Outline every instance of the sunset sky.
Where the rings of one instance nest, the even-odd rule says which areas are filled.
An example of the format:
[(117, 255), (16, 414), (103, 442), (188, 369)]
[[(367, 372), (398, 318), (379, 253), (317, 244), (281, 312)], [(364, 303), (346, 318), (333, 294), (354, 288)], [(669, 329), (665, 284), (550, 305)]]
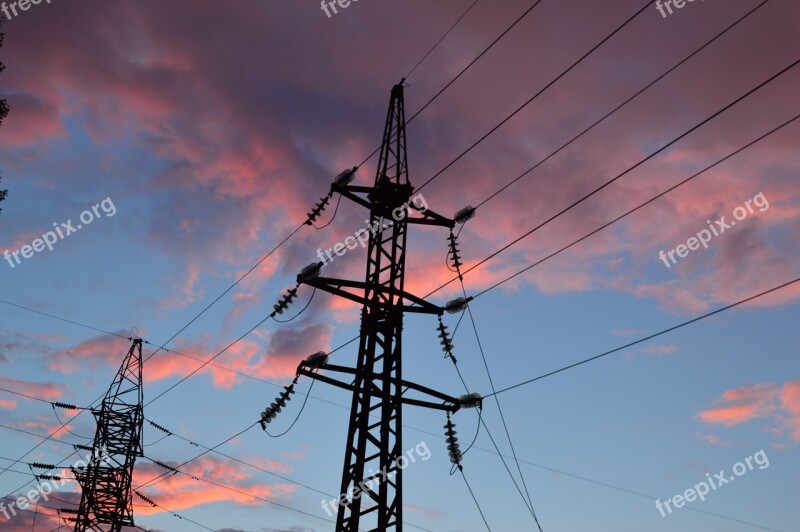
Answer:
[[(0, 128), (0, 188), (10, 192), (0, 204), (0, 497), (7, 506), (37, 485), (28, 463), (41, 462), (66, 468), (78, 458), (70, 444), (90, 444), (96, 426), (91, 414), (50, 408), (49, 401), (88, 406), (106, 391), (136, 334), (146, 339), (145, 357), (181, 331), (144, 365), (145, 417), (175, 433), (169, 437), (145, 422), (144, 456), (137, 463), (132, 484), (139, 486), (166, 472), (154, 460), (176, 467), (247, 428), (293, 377), (299, 361), (318, 351), (332, 351), (358, 334), (360, 308), (304, 285), (283, 318), (308, 309), (288, 324), (267, 320), (185, 381), (173, 386), (267, 317), (303, 266), (365, 226), (366, 210), (346, 199), (326, 228), (305, 226), (202, 314), (203, 310), (299, 226), (339, 172), (359, 164), (380, 144), (391, 88), (404, 77), (406, 117), (410, 118), (532, 6), (521, 20), (408, 125), (409, 177), (415, 187), (436, 176), (421, 192), (428, 207), (449, 217), (466, 205), (480, 206), (458, 236), (462, 259), (469, 269), (619, 175), (615, 181), (463, 276), (466, 293), (477, 296), (464, 316), (454, 339), (458, 367), (471, 391), (487, 395), (501, 391), (775, 288), (779, 290), (625, 349), (497, 394), (527, 489), (544, 532), (800, 531), (800, 360), (800, 281), (800, 249), (800, 42), (800, 4), (795, 0), (690, 0), (669, 14), (642, 0), (479, 0), (418, 67), (413, 68), (475, 0), (357, 0), (329, 15), (314, 0), (129, 0), (116, 2), (44, 0), (2, 22), (0, 93), (12, 109)], [(293, 430), (275, 439), (256, 426), (142, 491), (158, 508), (134, 498), (136, 524), (150, 531), (305, 532), (335, 529), (321, 502), (338, 497), (350, 405), (347, 392), (317, 382)], [(402, 448), (430, 450), (429, 458), (409, 464), (403, 473), (405, 530), (478, 531), (487, 529), (461, 475), (450, 475), (442, 413), (406, 407)], [(484, 401), (483, 426), (462, 465), (491, 531), (536, 530), (495, 398)], [(404, 323), (404, 378), (455, 396), (466, 393), (456, 371), (440, 349), (435, 316), (408, 313)], [(416, 226), (410, 229), (406, 289), (422, 297), (449, 281), (446, 229)], [(35, 511), (0, 518), (0, 531), (50, 531), (60, 527), (54, 510), (80, 500), (80, 488), (70, 481)], [(760, 453), (769, 461), (665, 516), (655, 506)], [(358, 246), (324, 267), (326, 276), (363, 280), (367, 251)], [(311, 381), (301, 377), (292, 401), (269, 427), (272, 434), (285, 431), (299, 413)], [(620, 220), (506, 282), (513, 275), (694, 175), (698, 175)], [(479, 425), (476, 410), (453, 414), (462, 448), (467, 449)], [(37, 253), (25, 249), (50, 230), (76, 229)], [(676, 68), (555, 155), (550, 155), (680, 62)], [(463, 294), (455, 281), (428, 297), (437, 306)], [(377, 156), (360, 166), (354, 184), (373, 185)], [(355, 366), (357, 342), (332, 354), (331, 363)], [(336, 196), (316, 222), (322, 227), (335, 213)], [(538, 96), (490, 135), (480, 139), (539, 92)], [(460, 315), (443, 315), (452, 333)]]

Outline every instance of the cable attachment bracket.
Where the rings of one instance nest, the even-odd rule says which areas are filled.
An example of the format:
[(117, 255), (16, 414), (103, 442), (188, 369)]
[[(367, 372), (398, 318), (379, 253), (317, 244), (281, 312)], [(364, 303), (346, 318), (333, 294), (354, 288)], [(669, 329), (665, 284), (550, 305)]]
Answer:
[(280, 392), (277, 398), (261, 413), (261, 417), (259, 422), (263, 430), (266, 431), (267, 424), (274, 420), (277, 415), (286, 405), (287, 401), (291, 400), (291, 395), (295, 393), (294, 388), (298, 381), (300, 375), (297, 375), (289, 386), (284, 386), (284, 391)]

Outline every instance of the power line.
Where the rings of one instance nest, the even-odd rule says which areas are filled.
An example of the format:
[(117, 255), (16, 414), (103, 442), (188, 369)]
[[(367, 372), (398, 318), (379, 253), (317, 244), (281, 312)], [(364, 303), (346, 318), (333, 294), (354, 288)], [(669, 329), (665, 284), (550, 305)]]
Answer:
[(140, 498), (146, 502), (153, 507), (161, 509), (165, 511), (182, 520), (185, 520), (211, 532), (215, 532), (215, 530), (189, 518), (181, 515), (163, 506), (156, 503), (148, 497), (143, 495), (136, 490), (134, 490), (135, 494)]
[[(641, 492), (599, 481), (590, 478), (540, 464), (520, 458), (520, 462), (537, 468), (557, 473), (580, 480), (602, 486), (622, 492), (653, 500), (657, 498)], [(326, 496), (334, 496), (330, 494), (242, 460), (215, 449), (214, 453), (257, 470), (271, 475), (291, 483)], [(694, 508), (687, 507), (687, 509), (708, 515), (767, 530), (775, 530), (770, 528), (723, 515)], [(485, 429), (494, 446), (494, 451), (478, 446), (473, 447), (491, 454), (496, 454), (501, 457), (512, 458), (501, 453), (488, 427), (484, 424)], [(0, 424), (0, 428), (3, 428), (42, 438), (46, 436)], [(193, 445), (207, 449), (204, 445), (175, 433), (170, 432), (170, 434)], [(440, 434), (405, 425), (404, 426), (436, 438), (443, 439)], [(55, 468), (67, 467), (60, 464), (78, 452), (73, 450), (72, 454), (63, 459)], [(11, 494), (18, 492), (30, 483), (29, 482), (11, 492), (6, 498), (10, 498)], [(53, 438), (54, 442), (66, 445), (73, 445), (65, 441)], [(21, 472), (14, 470), (9, 471), (30, 476), (34, 476), (29, 472)], [(12, 459), (5, 457), (0, 458), (7, 461), (13, 461)], [(335, 406), (347, 407), (330, 402)], [(153, 424), (152, 420), (147, 419), (149, 423)], [(406, 523), (410, 526), (417, 526), (410, 523)], [(468, 387), (464, 384), (465, 389), (469, 391)]]
[(696, 322), (720, 313), (784, 288), (800, 281), (800, 277), (790, 281), (723, 307), (647, 336), (613, 349), (582, 360), (520, 383), (499, 390), (487, 396), (494, 396), (557, 374), (604, 357), (630, 347), (681, 328)]
[[(539, 4), (542, 0), (537, 0), (504, 31), (493, 41), (477, 56), (453, 78), (435, 94), (418, 110), (409, 118), (407, 119), (406, 124), (409, 124), (442, 94), (498, 42), (508, 33)], [(361, 167), (381, 149), (379, 145), (375, 150), (366, 157), (357, 167)]]
[[(155, 397), (147, 402), (144, 406), (148, 406), (196, 374), (227, 351), (236, 344), (242, 340), (269, 319), (275, 319), (276, 315), (283, 311), (279, 309), (279, 305), (275, 305), (276, 309), (266, 317), (261, 320), (252, 327), (213, 356), (191, 372), (174, 383)], [(284, 297), (280, 303), (289, 302), (296, 292), (296, 287), (288, 292), (289, 295)], [(145, 361), (149, 360), (155, 353), (154, 351)], [(307, 304), (304, 309), (299, 312), (302, 313), (308, 306)]]
[(474, 492), (471, 487), (462, 468), (459, 468), (459, 470), (470, 494), (486, 527), (489, 532), (491, 532), (491, 529), (488, 523)]
[(640, 14), (651, 5), (651, 1), (648, 0), (645, 5), (623, 23), (587, 52), (565, 70), (526, 101), (515, 110), (476, 141), (415, 190), (418, 192), (443, 173), (472, 150), (479, 144), (515, 116), (544, 92), (553, 85), (606, 42), (619, 32)]
[[(532, 502), (510, 434), (499, 399), (495, 398), (500, 416), (524, 490), (524, 494), (507, 464), (482, 415), (482, 411), (479, 411), (479, 423), (478, 430), (483, 425), (516, 489), (534, 520), (540, 532), (543, 532)], [(442, 343), (451, 360), (460, 380), (469, 395), (470, 389), (467, 385), (460, 371), (456, 359), (452, 354), (452, 340), (464, 316), (468, 311), (477, 343), (481, 354), (488, 379), (493, 390), (494, 385), (474, 318), (468, 303), (462, 312), (455, 329), (448, 340), (445, 326), (440, 322), (440, 327)], [(462, 290), (465, 302), (471, 301), (467, 297), (461, 270), (461, 264), (458, 251), (457, 235), (453, 235), (452, 230), (449, 237), (450, 243), (447, 257), (445, 262), (448, 268), (456, 272), (461, 283)], [(453, 268), (451, 268), (449, 262), (452, 254)], [(469, 448), (474, 445), (474, 439)]]
[[(557, 253), (575, 244), (614, 222), (648, 204), (654, 201), (660, 197), (704, 172), (746, 149), (771, 134), (784, 127), (798, 118), (800, 115), (798, 115), (786, 122), (742, 147), (720, 160), (674, 186), (668, 189), (657, 196), (649, 200), (643, 204), (628, 212), (622, 216), (617, 218), (608, 224), (605, 225), (573, 243), (561, 249)], [(502, 283), (502, 282), (478, 294), (480, 295)], [(500, 454), (499, 449), (495, 444), (498, 454)], [(724, 516), (719, 516), (723, 518), (730, 519)], [(358, 337), (356, 337), (349, 341), (353, 341)], [(519, 275), (520, 272), (514, 275)], [(488, 432), (488, 427), (486, 427), (486, 428)]]
[[(295, 508), (267, 499), (266, 499), (216, 483), (200, 477), (196, 477), (180, 470), (180, 468), (200, 458), (209, 452), (213, 452), (229, 458), (235, 461), (259, 470), (266, 472), (291, 483), (308, 489), (329, 497), (335, 497), (334, 495), (324, 492), (312, 487), (293, 480), (227, 455), (218, 451), (217, 448), (243, 434), (253, 428), (254, 424), (244, 430), (229, 438), (212, 448), (208, 448), (189, 439), (176, 435), (180, 438), (206, 450), (204, 452), (174, 467), (170, 465), (169, 469), (204, 482), (208, 482), (223, 488), (253, 497), (254, 498), (260, 500), (316, 518), (331, 522), (335, 522)], [(164, 473), (137, 487), (136, 489), (141, 489), (145, 487), (151, 486), (166, 479), (170, 473)], [(406, 521), (404, 523), (415, 528), (432, 532), (427, 529)], [(158, 465), (162, 464), (149, 459)]]
[(41, 315), (60, 321), (68, 323), (116, 337), (131, 340), (132, 338), (116, 333), (88, 325), (83, 323), (68, 319), (44, 312), (22, 305), (2, 299), (0, 299), (0, 303)]
[[(181, 463), (178, 467), (182, 467), (198, 459), (215, 450), (250, 430), (259, 423), (255, 422), (237, 433), (221, 442), (213, 447), (208, 448), (198, 455)], [(139, 486), (137, 489), (141, 489), (162, 481), (169, 474), (162, 474), (150, 480)]]
[[(214, 448), (210, 448), (193, 440), (180, 435), (169, 431), (168, 436), (174, 436), (193, 445), (214, 453), (249, 467), (262, 472), (267, 473), (287, 482), (291, 483), (329, 497), (335, 497), (332, 494), (319, 490), (308, 485), (291, 479), (282, 475), (276, 473), (260, 467), (250, 463), (227, 454), (217, 449), (221, 444)], [(36, 397), (23, 394), (2, 388), (0, 390), (5, 391), (18, 395), (24, 396), (31, 399), (50, 404), (52, 405), (52, 402)], [(0, 428), (1, 427), (31, 435), (42, 438), (44, 438), (44, 436), (31, 432), (18, 429), (4, 425), (0, 424)], [(149, 484), (151, 485), (161, 481), (168, 475), (167, 474), (159, 476), (152, 480), (147, 483), (140, 486), (140, 488), (148, 485)], [(420, 526), (406, 521), (404, 522), (409, 526), (423, 530), (428, 530)], [(162, 426), (148, 419), (147, 421), (152, 425), (161, 430), (165, 430)], [(204, 453), (183, 463), (182, 466), (187, 464), (197, 459), (207, 453)], [(67, 442), (52, 437), (52, 441), (53, 441), (67, 445), (72, 445)], [(305, 395), (307, 400), (311, 393)], [(500, 454), (499, 450), (496, 446), (497, 453)], [(4, 457), (0, 457), (1, 458), (7, 460), (11, 460)], [(304, 513), (300, 509), (299, 512)], [(18, 488), (15, 492), (20, 490)], [(336, 406), (342, 406), (341, 404)], [(228, 441), (234, 438), (230, 438)]]
[(657, 195), (629, 210), (617, 217), (574, 241), (551, 253), (500, 281), (486, 288), (472, 297), (474, 299), (496, 288), (577, 244), (635, 212), (713, 168), (733, 157), (800, 118), (800, 113), (783, 123), (724, 157), (672, 186)]
[(587, 133), (599, 124), (607, 119), (651, 87), (696, 55), (768, 2), (770, 0), (764, 0), (741, 17), (732, 23), (690, 54), (678, 62), (665, 72), (646, 85), (619, 105), (607, 113), (557, 149), (540, 161), (480, 202), (475, 208), (476, 210), (514, 184)]
[[(733, 101), (677, 137), (613, 178), (583, 196), (522, 235), (499, 249), (484, 259), (466, 269), (463, 273), (465, 275), (493, 258), (539, 229), (543, 227), (607, 187), (690, 134), (765, 86), (790, 70), (800, 63), (800, 58), (783, 69)], [(459, 276), (456, 276), (423, 297), (426, 298), (457, 280)]]
[[(532, 515), (539, 531), (542, 532), (542, 528), (534, 508), (532, 501), (516, 452), (504, 414), (498, 398), (496, 395), (494, 397), (503, 427), (508, 440), (521, 482), (526, 494)], [(488, 364), (471, 308), (467, 304), (467, 310), (473, 329), (484, 366), (492, 391), (496, 390)], [(461, 279), (462, 290), (466, 299), (466, 291), (462, 280)]]
[(257, 495), (198, 476), (192, 475), (181, 470), (177, 467), (169, 466), (146, 456), (144, 457), (154, 464), (163, 467), (166, 465), (168, 470), (172, 471), (175, 474), (180, 474), (202, 482), (216, 486), (226, 490), (250, 497), (250, 498), (264, 502), (308, 516), (328, 522), (335, 522), (320, 516), (292, 507), (267, 498), (261, 497)]
[(453, 78), (418, 110), (407, 120), (407, 124), (411, 122), (454, 83), (504, 37), (532, 11), (542, 0), (536, 0), (516, 19), (476, 57), (469, 63)]
[[(215, 448), (212, 452), (216, 454), (246, 466), (258, 471), (266, 473), (282, 480), (310, 490), (325, 496), (333, 497), (334, 495), (320, 490), (308, 485), (289, 478), (269, 470), (227, 454)], [(212, 450), (209, 447), (190, 439), (175, 433), (171, 432), (169, 434), (190, 444), (206, 450)], [(151, 420), (146, 418), (149, 424), (159, 427), (161, 426)]]
[[(229, 372), (248, 379), (263, 383), (268, 384), (277, 388), (283, 387), (275, 382), (216, 363), (209, 363), (209, 365), (221, 370)], [(56, 320), (69, 322), (79, 326), (94, 330), (98, 330), (107, 334), (130, 340), (132, 338), (127, 338), (107, 331), (103, 331), (92, 326), (70, 321), (55, 315), (42, 313), (19, 304), (4, 301), (0, 299), (0, 302), (4, 302), (19, 308), (41, 314)], [(171, 353), (202, 363), (207, 361), (198, 357), (172, 349), (163, 348), (162, 350)], [(52, 402), (42, 399), (28, 396), (0, 387), (0, 391), (6, 391), (26, 397), (48, 403)], [(321, 401), (345, 408), (347, 407), (319, 397), (314, 397), (315, 400)], [(142, 340), (145, 344), (154, 345), (146, 340)], [(335, 350), (341, 349), (348, 344), (344, 344)], [(302, 395), (304, 392), (297, 392)]]
[[(469, 315), (476, 341), (491, 388), (495, 389), (493, 380), (470, 304), (471, 300), (467, 295), (461, 271), (461, 265), (457, 237), (451, 230), (449, 238), (448, 254), (445, 262), (448, 268), (456, 273), (459, 278), (465, 304), (454, 333), (448, 339), (446, 329), (440, 318), (440, 335), (444, 349), (453, 363), (458, 375), (468, 394), (470, 390), (463, 379), (456, 360), (452, 353), (453, 346), (452, 342), (458, 327), (467, 312)], [(536, 524), (539, 532), (543, 532), (528, 489), (505, 418), (499, 399), (495, 395), (495, 400), (501, 420), (525, 494), (520, 489), (513, 475), (501, 455), (501, 460)], [(494, 445), (497, 446), (482, 416), (483, 399), (479, 399), (479, 430), (482, 422)], [(453, 266), (449, 267), (451, 258)]]
[(240, 283), (245, 278), (251, 273), (284, 244), (290, 239), (306, 225), (309, 218), (300, 225), (264, 256), (260, 260), (210, 303), (198, 314), (193, 318), (177, 332), (146, 358), (144, 362), (148, 361), (186, 329), (224, 296)]
[(474, 0), (471, 4), (440, 38), (436, 42), (423, 56), (405, 76), (408, 79), (413, 73), (449, 34), (473, 8), (480, 0)]
[[(208, 310), (226, 294), (236, 286), (248, 275), (253, 271), (286, 242), (296, 234), (307, 223), (304, 222), (277, 245), (260, 260), (253, 267), (240, 277), (220, 295), (210, 303), (169, 339), (161, 345), (144, 360), (146, 361), (156, 355), (160, 350), (165, 350), (165, 346), (175, 339), (181, 333), (193, 323)], [(431, 103), (449, 87), (457, 79), (483, 55), (492, 47), (538, 4), (542, 0), (537, 0), (530, 8), (493, 42), (474, 60), (441, 90), (423, 106), (420, 110), (415, 113), (409, 121), (418, 115)], [(100, 332), (124, 338), (122, 335), (99, 329), (94, 329)], [(157, 398), (173, 388), (185, 380), (184, 378), (157, 397)], [(41, 445), (43, 441), (27, 452), (23, 457), (32, 452)], [(81, 411), (66, 423), (70, 422), (80, 415)], [(78, 325), (85, 326), (85, 325), (69, 320), (69, 322)], [(377, 152), (376, 149), (364, 162)], [(44, 315), (48, 314), (37, 311), (33, 311)], [(221, 354), (220, 353), (211, 359), (212, 360)], [(207, 361), (202, 367), (212, 361)], [(1, 476), (6, 470), (0, 472)], [(34, 309), (27, 309), (32, 311)], [(51, 437), (56, 433), (54, 432)], [(363, 162), (359, 166), (364, 164)]]
[[(216, 450), (215, 448), (210, 448), (177, 434), (171, 433), (173, 435), (196, 446), (206, 449), (208, 451), (212, 451), (220, 455), (255, 469), (269, 474), (288, 482), (305, 488), (314, 491), (323, 495), (333, 497), (333, 495), (316, 489), (312, 487), (293, 480), (289, 478), (238, 459)], [(0, 427), (20, 432), (41, 438), (44, 438), (45, 436), (32, 432), (18, 429), (0, 423)], [(272, 501), (261, 499), (286, 508), (291, 509), (306, 515), (313, 515), (303, 511)], [(70, 443), (56, 438), (52, 438), (52, 441), (65, 445), (72, 446)], [(155, 484), (152, 479), (151, 481), (140, 486), (136, 489), (140, 489), (146, 486)], [(183, 463), (178, 467), (182, 467), (192, 461), (196, 460), (199, 456), (189, 461)], [(222, 443), (225, 443), (243, 433), (240, 433)], [(12, 459), (4, 457), (0, 457), (0, 459), (12, 461)], [(32, 473), (25, 473), (23, 474), (34, 476)], [(155, 478), (160, 478), (163, 476), (169, 476), (166, 474)], [(198, 478), (202, 481), (206, 481), (206, 479)], [(21, 472), (13, 471), (17, 473), (23, 473)], [(180, 473), (185, 474), (184, 472), (180, 471)], [(29, 466), (33, 464), (25, 464)], [(56, 466), (57, 470), (60, 466)], [(20, 488), (14, 491), (19, 491)], [(222, 487), (228, 487), (220, 485)], [(193, 477), (192, 475), (187, 475)]]

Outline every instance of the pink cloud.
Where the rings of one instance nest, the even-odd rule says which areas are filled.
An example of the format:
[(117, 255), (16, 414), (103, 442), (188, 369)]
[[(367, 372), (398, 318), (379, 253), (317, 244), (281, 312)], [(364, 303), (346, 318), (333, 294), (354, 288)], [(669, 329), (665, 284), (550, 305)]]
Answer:
[(724, 441), (715, 435), (707, 434), (696, 433), (695, 436), (698, 440), (711, 445), (715, 445), (725, 447), (729, 446), (730, 444)]
[[(80, 370), (87, 363), (92, 367), (104, 366), (106, 365), (114, 367), (119, 365), (130, 348), (132, 342), (126, 339), (104, 335), (90, 339), (70, 348), (58, 350), (47, 356), (47, 366), (49, 370), (70, 374)], [(124, 334), (124, 331), (118, 331), (118, 334)]]
[(761, 430), (781, 436), (786, 430), (794, 441), (800, 442), (800, 392), (800, 381), (791, 381), (781, 387), (771, 383), (765, 383), (728, 390), (714, 402), (720, 406), (699, 412), (696, 418), (705, 423), (711, 425), (721, 425), (725, 427), (731, 427), (755, 420), (766, 420), (772, 425)]
[(0, 375), (0, 386), (24, 393), (50, 401), (61, 399), (64, 395), (62, 389), (54, 383), (41, 383), (19, 380), (6, 377)]
[(9, 409), (16, 409), (17, 407), (17, 401), (13, 400), (8, 400), (0, 399), (0, 408)]
[(664, 345), (655, 345), (646, 347), (642, 350), (646, 353), (662, 356), (674, 353), (677, 350), (677, 346), (669, 344)]
[[(251, 506), (267, 504), (263, 499), (280, 498), (295, 490), (295, 486), (280, 484), (265, 484), (254, 481), (250, 472), (238, 463), (213, 457), (204, 457), (180, 468), (185, 474), (170, 475), (141, 491), (159, 504), (176, 511), (184, 510), (211, 503), (230, 502), (241, 505)], [(158, 465), (144, 463), (134, 471), (134, 483), (142, 484), (167, 472)], [(158, 508), (140, 507), (140, 513), (147, 514), (159, 513), (164, 511)], [(203, 482), (191, 477), (206, 479), (210, 482)], [(168, 465), (177, 465), (164, 462)]]

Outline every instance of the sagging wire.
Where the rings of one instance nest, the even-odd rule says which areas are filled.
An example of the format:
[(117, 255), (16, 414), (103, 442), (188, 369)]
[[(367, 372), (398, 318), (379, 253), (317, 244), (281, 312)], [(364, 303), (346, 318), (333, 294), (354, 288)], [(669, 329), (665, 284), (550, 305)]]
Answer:
[(300, 369), (304, 367), (317, 371), (328, 363), (329, 354), (323, 351), (320, 351), (311, 355), (301, 362), (294, 378), (290, 385), (284, 386), (284, 390), (280, 392), (278, 396), (261, 414), (259, 422), (262, 428), (270, 437), (277, 438), (287, 434), (293, 427), (299, 419), (304, 410), (314, 385), (313, 379), (300, 410), (294, 420), (286, 430), (280, 434), (274, 435), (267, 430), (267, 425), (274, 420), (278, 413), (280, 413), (295, 392), (294, 388), (297, 384), (300, 377)]
[(265, 423), (264, 428), (264, 432), (268, 435), (273, 438), (278, 438), (283, 436), (289, 432), (294, 426), (301, 416), (306, 406), (308, 399), (316, 381), (312, 380), (311, 384), (308, 391), (305, 396), (304, 400), (298, 413), (296, 417), (285, 431), (279, 434), (275, 435), (271, 434), (267, 429)]
[(347, 185), (355, 179), (355, 173), (358, 169), (357, 166), (345, 170), (336, 176), (331, 186), (331, 190), (327, 196), (320, 199), (311, 212), (307, 213), (308, 218), (305, 224), (313, 226), (315, 229), (320, 230), (329, 226), (335, 219), (343, 196), (339, 195), (334, 212), (330, 220), (325, 224), (319, 227), (313, 224), (319, 216), (325, 209), (333, 194), (341, 188)]
[[(475, 215), (475, 208), (467, 206), (456, 213), (455, 217), (455, 221), (461, 225), (455, 235), (451, 229), (448, 237), (449, 245), (445, 262), (446, 266), (451, 272), (460, 274), (459, 269), (463, 263), (459, 262), (461, 257), (458, 255), (457, 240), (467, 221)], [(453, 267), (450, 266), (451, 255), (453, 258)]]
[(154, 422), (147, 420), (150, 425), (159, 431), (164, 433), (164, 435), (155, 441), (149, 444), (143, 444), (143, 447), (153, 446), (159, 443), (165, 439), (173, 435), (173, 433), (164, 427)]
[(478, 417), (478, 421), (474, 437), (469, 445), (466, 450), (462, 452), (462, 457), (466, 455), (473, 447), (476, 442), (479, 435), (482, 422), (482, 403), (477, 407)]
[(56, 402), (51, 404), (52, 409), (55, 417), (62, 428), (74, 436), (86, 440), (93, 440), (93, 437), (89, 437), (80, 435), (74, 432), (62, 421), (57, 413), (56, 407), (64, 408), (71, 410), (77, 410), (77, 406)]
[(209, 531), (214, 532), (214, 529), (208, 527), (198, 522), (178, 514), (173, 511), (158, 504), (148, 497), (144, 495), (138, 490), (134, 489), (134, 493), (140, 498), (154, 508), (158, 508), (182, 520), (185, 520), (194, 524)]
[[(444, 308), (448, 313), (462, 312), (453, 335), (454, 335), (464, 316), (468, 311), (476, 337), (481, 355), (493, 392), (495, 391), (485, 354), (478, 333), (474, 318), (468, 305), (474, 298), (467, 295), (461, 270), (462, 265), (456, 236), (451, 229), (449, 237), (448, 261), (447, 268), (456, 273), (461, 285), (463, 296), (455, 299), (447, 303)], [(502, 421), (525, 493), (520, 490), (516, 480), (501, 455), (501, 459), (512, 480), (524, 501), (525, 505), (530, 512), (540, 532), (543, 532), (532, 503), (532, 500), (523, 476), (520, 466), (499, 401), (496, 401)], [(467, 207), (457, 212), (454, 217), (457, 222), (463, 224), (475, 215), (475, 208)], [(455, 359), (451, 357), (458, 376), (467, 391), (469, 389), (465, 382)], [(479, 425), (475, 438), (477, 439), (481, 424), (486, 425), (482, 417), (482, 403), (479, 414)], [(452, 350), (452, 335), (447, 339), (447, 344)], [(440, 331), (442, 335), (446, 334), (441, 323), (441, 316), (439, 316), (440, 324)], [(445, 337), (441, 343), (445, 346)], [(452, 468), (451, 475), (456, 471)], [(449, 266), (452, 259), (452, 268)]]
[(341, 201), (342, 196), (340, 195), (337, 200), (336, 206), (333, 214), (331, 219), (325, 224), (319, 227), (316, 227), (318, 226), (312, 224), (315, 229), (319, 230), (323, 229), (327, 227), (335, 220)]
[(319, 199), (321, 200), (315, 204), (314, 208), (312, 208), (311, 212), (307, 213), (307, 220), (305, 221), (305, 225), (310, 225), (315, 227), (314, 222), (319, 216), (326, 207), (332, 196), (332, 193), (327, 194), (329, 195)]

